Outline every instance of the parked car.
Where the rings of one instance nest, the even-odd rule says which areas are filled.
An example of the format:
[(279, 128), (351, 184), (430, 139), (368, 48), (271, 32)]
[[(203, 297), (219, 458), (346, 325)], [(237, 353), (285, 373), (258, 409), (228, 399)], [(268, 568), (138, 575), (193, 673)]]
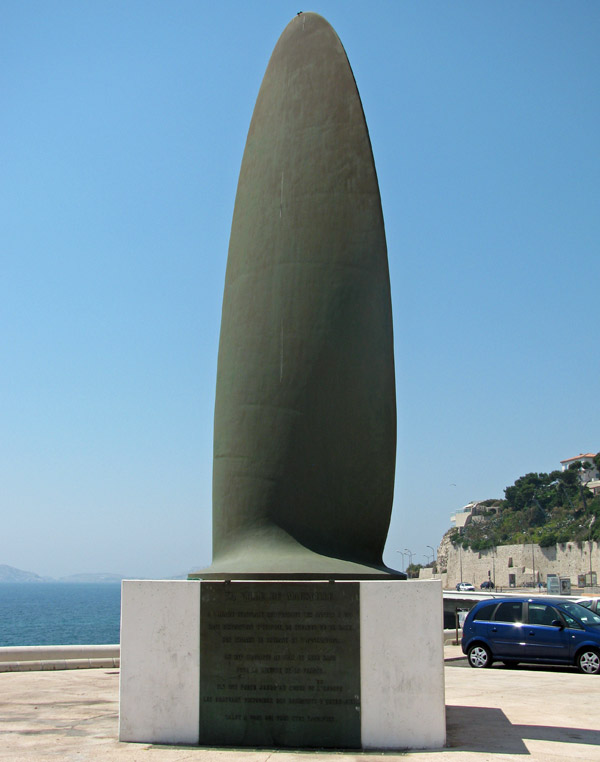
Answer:
[(465, 582), (459, 582), (456, 586), (456, 590), (459, 591), (475, 591), (475, 587), (471, 583)]
[(493, 581), (489, 580), (486, 580), (480, 584), (480, 589), (484, 590), (487, 589), (494, 589), (494, 585)]
[(585, 598), (580, 598), (575, 601), (577, 603), (588, 608), (595, 613), (600, 614), (600, 597), (583, 597)]
[(543, 598), (512, 597), (481, 601), (472, 608), (465, 619), (461, 643), (462, 650), (467, 656), (470, 666), (476, 668), (490, 667), (494, 661), (499, 660), (512, 667), (520, 662), (532, 663), (573, 664), (586, 674), (600, 674), (600, 616), (589, 609), (574, 602), (562, 599)]

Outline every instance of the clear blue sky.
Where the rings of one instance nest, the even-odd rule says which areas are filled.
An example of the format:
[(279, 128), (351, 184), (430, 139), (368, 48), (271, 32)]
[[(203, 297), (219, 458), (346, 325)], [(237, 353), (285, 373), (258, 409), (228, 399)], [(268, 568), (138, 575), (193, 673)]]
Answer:
[(282, 30), (297, 11), (317, 10), (333, 25), (346, 48), (363, 101), (378, 171), (387, 232), (394, 312), (398, 411), (398, 455), (394, 512), (385, 557), (392, 566), (401, 562), (395, 550), (409, 548), (422, 563), (428, 546), (437, 546), (454, 510), (471, 500), (503, 495), (503, 489), (526, 471), (553, 471), (562, 459), (599, 448), (598, 276), (600, 229), (600, 5), (596, 2), (430, 2), (324, 1), (310, 8), (286, 0), (223, 2), (196, 0), (4, 0), (0, 36), (0, 220), (1, 226), (0, 331), (0, 562), (49, 575), (103, 571), (144, 576), (172, 575), (210, 562), (212, 426), (221, 299), (237, 176), (253, 106), (269, 56)]

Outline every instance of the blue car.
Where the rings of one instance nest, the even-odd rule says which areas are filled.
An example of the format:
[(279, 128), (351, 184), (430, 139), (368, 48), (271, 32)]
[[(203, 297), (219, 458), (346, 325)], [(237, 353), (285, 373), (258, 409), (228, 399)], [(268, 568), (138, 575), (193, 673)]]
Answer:
[(553, 598), (510, 597), (481, 601), (470, 610), (464, 622), (461, 646), (472, 668), (488, 668), (497, 659), (508, 666), (514, 666), (520, 662), (575, 665), (586, 674), (600, 674), (600, 616), (589, 609), (571, 601)]

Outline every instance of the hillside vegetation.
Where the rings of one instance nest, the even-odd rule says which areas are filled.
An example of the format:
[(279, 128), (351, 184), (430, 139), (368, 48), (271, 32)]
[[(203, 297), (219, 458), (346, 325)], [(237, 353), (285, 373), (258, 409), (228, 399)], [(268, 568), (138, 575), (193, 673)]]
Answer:
[[(593, 496), (592, 492), (580, 482), (580, 474), (586, 465), (576, 461), (565, 471), (554, 471), (550, 473), (529, 473), (516, 480), (514, 484), (505, 488), (505, 500), (489, 500), (479, 504), (471, 519), (461, 534), (457, 528), (449, 534), (453, 544), (477, 551), (500, 545), (534, 543), (544, 547), (567, 542), (600, 541), (600, 496)], [(595, 459), (600, 467), (600, 452)]]

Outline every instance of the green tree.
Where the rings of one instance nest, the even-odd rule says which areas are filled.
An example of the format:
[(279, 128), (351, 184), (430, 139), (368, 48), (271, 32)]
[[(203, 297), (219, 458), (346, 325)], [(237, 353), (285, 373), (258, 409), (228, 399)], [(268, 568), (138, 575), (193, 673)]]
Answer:
[(406, 571), (409, 578), (415, 578), (419, 576), (419, 570), (424, 567), (420, 564), (410, 563), (407, 568)]
[(600, 539), (600, 496), (595, 496), (581, 483), (579, 466), (575, 462), (575, 467), (562, 471), (556, 470), (549, 473), (529, 473), (517, 479), (514, 484), (505, 489), (505, 501), (497, 501), (498, 513), (480, 511), (460, 534), (457, 529), (449, 536), (453, 544), (481, 552), (495, 545), (517, 544), (535, 542), (544, 547), (570, 541), (583, 542), (589, 539)]

